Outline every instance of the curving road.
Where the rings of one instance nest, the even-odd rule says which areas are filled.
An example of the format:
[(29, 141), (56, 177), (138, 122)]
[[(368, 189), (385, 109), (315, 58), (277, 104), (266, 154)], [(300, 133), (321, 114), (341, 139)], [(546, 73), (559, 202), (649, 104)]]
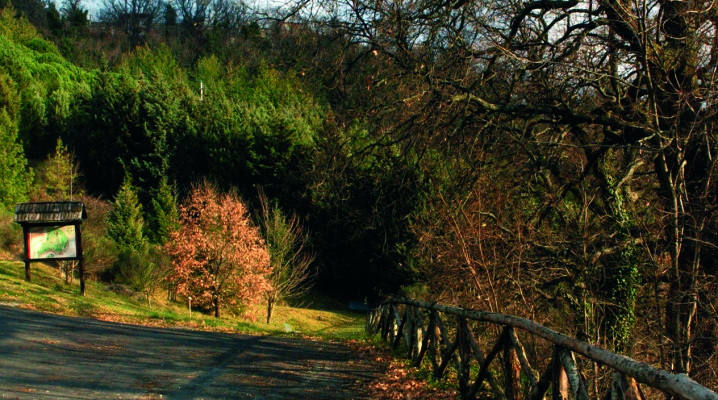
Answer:
[(171, 329), (152, 328), (46, 314), (25, 310), (0, 306), (0, 399), (291, 399), (365, 399), (362, 389), (378, 373), (366, 362), (355, 358), (347, 347), (342, 344), (301, 339), (227, 334)]

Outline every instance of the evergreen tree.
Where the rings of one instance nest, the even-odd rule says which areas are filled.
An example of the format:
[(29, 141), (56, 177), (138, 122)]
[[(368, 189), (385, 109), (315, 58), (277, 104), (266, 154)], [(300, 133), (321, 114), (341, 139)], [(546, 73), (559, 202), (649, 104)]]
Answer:
[(46, 185), (46, 191), (49, 198), (55, 200), (72, 200), (81, 196), (78, 186), (77, 179), (79, 175), (78, 171), (78, 167), (73, 153), (68, 151), (67, 147), (63, 144), (62, 140), (58, 138), (55, 154), (48, 160), (49, 164), (45, 175)]
[(163, 177), (154, 197), (152, 200), (152, 207), (150, 215), (148, 217), (150, 230), (147, 235), (153, 242), (164, 245), (168, 240), (171, 232), (179, 229), (176, 201), (176, 197), (171, 187), (168, 183), (166, 177)]
[(27, 163), (21, 146), (17, 141), (17, 125), (9, 116), (4, 107), (0, 112), (0, 207), (12, 207), (15, 203), (25, 201), (31, 185), (33, 177), (33, 171), (26, 168)]
[(52, 1), (48, 1), (46, 11), (46, 17), (48, 28), (53, 35), (57, 37), (61, 36), (62, 32), (63, 26), (62, 18), (54, 2)]
[(132, 184), (130, 176), (126, 175), (125, 179), (116, 196), (113, 205), (113, 210), (108, 214), (107, 229), (107, 234), (117, 245), (121, 252), (128, 251), (132, 252), (145, 253), (148, 247), (147, 242), (142, 232), (144, 224), (141, 204), (139, 203), (136, 190)]

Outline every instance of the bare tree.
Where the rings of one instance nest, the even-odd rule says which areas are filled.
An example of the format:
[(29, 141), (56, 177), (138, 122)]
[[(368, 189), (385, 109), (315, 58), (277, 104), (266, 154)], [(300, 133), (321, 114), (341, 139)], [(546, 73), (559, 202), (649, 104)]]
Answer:
[[(652, 267), (659, 282), (654, 289), (664, 308), (657, 327), (659, 344), (656, 359), (675, 372), (702, 373), (693, 364), (715, 360), (715, 316), (710, 310), (715, 301), (716, 249), (715, 176), (718, 139), (715, 133), (718, 54), (715, 50), (718, 12), (709, 2), (588, 0), (582, 1), (457, 0), (357, 1), (339, 3), (343, 31), (386, 63), (380, 70), (400, 70), (402, 79), (377, 81), (407, 95), (386, 109), (395, 119), (374, 144), (406, 143), (421, 152), (420, 146), (438, 148), (459, 156), (469, 172), (500, 168), (523, 177), (523, 213), (515, 213), (526, 222), (515, 226), (543, 235), (549, 242), (527, 241), (520, 266), (571, 265), (556, 280), (577, 283), (576, 276), (599, 277), (595, 264), (606, 278), (598, 288), (607, 303), (606, 318), (623, 327), (617, 336), (630, 337), (641, 280), (642, 268)], [(504, 237), (528, 238), (485, 208), (479, 208), (477, 222), (505, 227)], [(508, 165), (483, 151), (500, 143), (516, 150)], [(640, 264), (645, 255), (636, 255), (646, 243), (658, 250), (657, 264)], [(292, 16), (319, 3), (299, 2)], [(582, 209), (585, 216), (565, 218)]]
[(217, 28), (227, 31), (236, 31), (247, 18), (247, 8), (240, 0), (174, 0), (173, 3), (177, 11), (184, 29), (195, 34), (203, 33), (210, 28)]
[(105, 21), (114, 24), (125, 32), (130, 38), (131, 44), (135, 45), (139, 43), (141, 37), (159, 23), (162, 16), (163, 8), (163, 2), (160, 0), (104, 0), (100, 14), (100, 18)]
[(259, 195), (261, 210), (261, 225), (265, 238), (270, 258), (271, 272), (268, 277), (271, 287), (265, 294), (267, 302), (267, 323), (270, 323), (271, 318), (275, 305), (282, 300), (294, 298), (303, 294), (310, 289), (313, 283), (314, 274), (310, 267), (315, 255), (306, 252), (305, 246), (307, 238), (296, 215), (287, 218), (275, 203), (269, 201), (264, 192), (260, 190)]

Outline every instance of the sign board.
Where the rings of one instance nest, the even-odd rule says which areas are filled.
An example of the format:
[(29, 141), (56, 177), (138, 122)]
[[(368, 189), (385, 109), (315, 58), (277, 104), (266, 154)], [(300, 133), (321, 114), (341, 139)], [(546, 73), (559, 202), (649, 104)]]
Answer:
[(32, 260), (77, 258), (77, 248), (76, 231), (74, 225), (66, 225), (64, 226), (32, 226), (28, 227), (28, 259)]
[(16, 205), (13, 221), (23, 226), (23, 239), (25, 258), (25, 280), (31, 282), (30, 266), (31, 262), (47, 260), (77, 260), (79, 265), (80, 283), (80, 293), (84, 296), (85, 288), (81, 222), (88, 217), (83, 202), (75, 201), (56, 201), (52, 202), (43, 202), (21, 203)]

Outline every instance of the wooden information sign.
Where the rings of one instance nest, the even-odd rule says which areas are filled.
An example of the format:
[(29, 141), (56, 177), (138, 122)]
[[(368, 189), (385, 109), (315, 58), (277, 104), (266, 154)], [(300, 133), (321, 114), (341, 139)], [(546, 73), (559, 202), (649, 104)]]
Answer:
[(30, 270), (30, 262), (53, 260), (77, 260), (79, 264), (81, 296), (85, 291), (84, 268), (84, 259), (82, 249), (81, 223), (87, 216), (83, 202), (71, 201), (63, 201), (61, 202), (47, 202), (21, 203), (16, 205), (14, 221), (23, 227), (24, 258), (25, 264), (25, 278), (29, 283), (31, 279)]

